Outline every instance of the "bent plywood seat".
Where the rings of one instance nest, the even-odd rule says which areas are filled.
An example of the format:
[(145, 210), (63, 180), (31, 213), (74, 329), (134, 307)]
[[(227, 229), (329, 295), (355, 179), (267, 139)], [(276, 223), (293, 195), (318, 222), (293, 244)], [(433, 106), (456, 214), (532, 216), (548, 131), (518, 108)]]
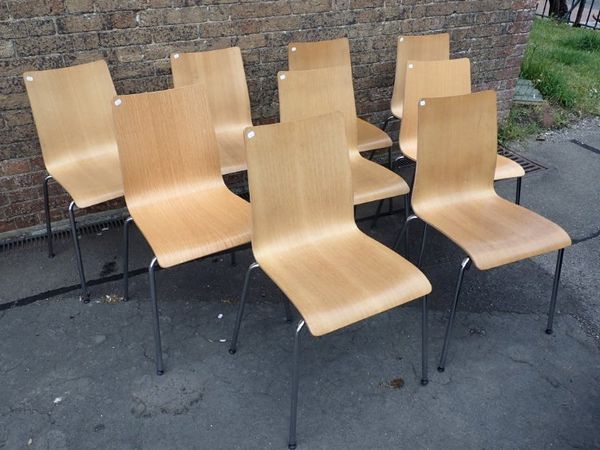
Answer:
[(223, 49), (192, 53), (173, 53), (170, 58), (174, 84), (175, 88), (200, 83), (205, 86), (211, 109), (212, 119), (219, 148), (222, 173), (227, 174), (246, 170), (246, 161), (243, 137), (243, 131), (247, 126), (252, 126), (250, 102), (241, 52), (237, 46)]
[(444, 370), (448, 341), (460, 290), (463, 274), (472, 261), (478, 269), (485, 270), (549, 252), (559, 250), (547, 330), (551, 332), (563, 251), (571, 242), (570, 237), (562, 228), (534, 212), (512, 203), (498, 196), (494, 189), (494, 176), (496, 163), (497, 131), (496, 96), (493, 90), (478, 93), (452, 97), (424, 99), (419, 106), (419, 123), (418, 128), (419, 154), (412, 203), (416, 215), (462, 248), (468, 256), (461, 266), (456, 292), (439, 369)]
[(86, 282), (75, 218), (75, 208), (84, 208), (118, 198), (124, 194), (119, 165), (119, 159), (112, 121), (111, 100), (116, 93), (106, 62), (101, 60), (65, 68), (26, 72), (23, 76), (41, 146), (44, 163), (49, 174), (44, 180), (43, 189), (48, 250), (49, 257), (54, 257), (48, 188), (49, 181), (53, 179), (59, 183), (73, 199), (69, 206), (69, 216), (83, 301), (88, 302), (90, 295)]
[[(227, 189), (222, 178), (218, 146), (211, 120), (209, 102), (201, 84), (187, 87), (158, 92), (121, 96), (115, 99), (113, 108), (127, 205), (132, 218), (148, 242), (155, 255), (149, 267), (150, 285), (155, 314), (155, 333), (157, 373), (162, 374), (162, 357), (154, 276), (155, 266), (169, 267), (249, 243), (251, 235), (250, 205)], [(125, 275), (125, 296), (127, 298), (127, 279)]]
[(359, 204), (407, 194), (410, 189), (404, 180), (392, 171), (362, 157), (359, 152), (357, 145), (357, 126), (351, 75), (351, 70), (347, 65), (320, 69), (283, 72), (278, 73), (278, 79), (280, 110), (280, 121), (289, 122), (338, 111), (342, 112), (346, 122), (346, 135), (352, 172), (352, 179), (354, 194), (354, 204)]
[[(424, 98), (443, 97), (470, 94), (471, 88), (470, 61), (466, 58), (453, 60), (437, 61), (408, 61), (406, 72), (406, 83), (404, 111), (399, 141), (403, 154), (414, 161), (418, 159), (417, 151), (418, 143), (417, 135), (418, 123), (419, 101)], [(496, 180), (518, 177), (522, 177), (525, 173), (521, 165), (501, 155), (496, 155)]]
[[(345, 135), (345, 120), (340, 112), (292, 122), (250, 128), (246, 132), (250, 194), (252, 199), (253, 237), (252, 247), (258, 265), (282, 290), (303, 316), (296, 330), (295, 362), (298, 354), (297, 338), (305, 320), (312, 335), (321, 336), (426, 295), (431, 291), (431, 285), (422, 272), (409, 262), (358, 229), (353, 218), (352, 176)], [(297, 391), (297, 363), (295, 367), (289, 446), (295, 446), (295, 410)], [(231, 348), (236, 349), (237, 335), (247, 292), (247, 276)], [(426, 303), (424, 299), (423, 332), (426, 333)], [(422, 381), (426, 382), (426, 359), (424, 355)], [(427, 339), (423, 334), (423, 347), (425, 356)], [(253, 263), (248, 272), (258, 266)]]
[(116, 94), (108, 68), (104, 60), (71, 67), (24, 73), (25, 84), (41, 146), (44, 163), (48, 172), (69, 194), (79, 208), (84, 208), (123, 196), (123, 189), (119, 166), (118, 152), (112, 123), (111, 100)]
[[(348, 38), (341, 38), (337, 39), (312, 42), (297, 42), (288, 44), (288, 62), (290, 71), (316, 69), (340, 66), (346, 66), (351, 67), (351, 61), (349, 43)], [(392, 141), (388, 134), (383, 131), (379, 128), (364, 120), (357, 117), (357, 147), (360, 152), (363, 152), (392, 147)]]
[(399, 36), (397, 42), (397, 50), (395, 76), (391, 105), (392, 114), (398, 119), (402, 119), (405, 93), (405, 83), (406, 69), (408, 61), (427, 61), (446, 60), (450, 59), (450, 39), (448, 33), (440, 33), (438, 34), (411, 36)]

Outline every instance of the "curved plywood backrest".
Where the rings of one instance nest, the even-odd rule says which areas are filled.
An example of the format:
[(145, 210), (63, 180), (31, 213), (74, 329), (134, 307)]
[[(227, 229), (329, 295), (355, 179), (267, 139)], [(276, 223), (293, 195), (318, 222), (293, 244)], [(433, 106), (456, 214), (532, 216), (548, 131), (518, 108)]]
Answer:
[(392, 110), (401, 117), (403, 116), (403, 108), (405, 93), (405, 85), (406, 67), (409, 60), (414, 61), (425, 61), (446, 60), (450, 59), (450, 40), (448, 32), (438, 34), (415, 36), (399, 36), (397, 43), (397, 50), (395, 79), (392, 98)]
[(412, 199), (413, 208), (417, 214), (429, 207), (443, 206), (450, 207), (453, 201), (480, 198), (494, 192), (493, 184), (497, 154), (497, 126), (496, 95), (494, 91), (484, 91), (472, 94), (440, 98), (427, 98), (422, 100), (418, 108), (418, 133), (419, 153)]
[(175, 88), (201, 83), (205, 86), (216, 131), (225, 130), (233, 128), (244, 128), (252, 125), (250, 101), (241, 52), (237, 46), (223, 49), (202, 52), (188, 53), (173, 53), (170, 58), (174, 84)]
[(218, 150), (207, 97), (201, 84), (186, 87), (156, 92), (119, 96), (112, 102), (116, 132), (127, 204), (131, 207), (137, 203), (155, 202), (195, 190), (225, 186), (221, 176)]
[(244, 131), (248, 163), (248, 174), (253, 220), (253, 250), (258, 260), (263, 255), (271, 251), (285, 250), (311, 240), (337, 234), (345, 229), (356, 228), (353, 217), (353, 196), (350, 164), (344, 130), (344, 118), (340, 112), (291, 122), (249, 128)]
[(351, 66), (349, 42), (347, 38), (312, 42), (304, 42), (290, 43), (288, 46), (288, 65), (290, 71), (315, 69), (338, 66)]
[(345, 120), (348, 148), (353, 155), (359, 155), (357, 148), (357, 125), (351, 69), (348, 65), (328, 68), (282, 72), (278, 73), (278, 85), (281, 122), (288, 122), (300, 120), (319, 115), (328, 114), (334, 112), (342, 112)]
[(117, 152), (112, 118), (111, 101), (116, 93), (106, 62), (101, 60), (94, 62), (65, 68), (25, 72), (23, 76), (41, 146), (45, 164), (51, 173), (52, 166), (70, 163), (106, 152)]
[(468, 94), (471, 90), (470, 61), (466, 58), (452, 60), (438, 61), (409, 61), (407, 65), (404, 113), (401, 125), (400, 138), (400, 147), (412, 158), (416, 153), (418, 115), (419, 100), (426, 98), (443, 97)]

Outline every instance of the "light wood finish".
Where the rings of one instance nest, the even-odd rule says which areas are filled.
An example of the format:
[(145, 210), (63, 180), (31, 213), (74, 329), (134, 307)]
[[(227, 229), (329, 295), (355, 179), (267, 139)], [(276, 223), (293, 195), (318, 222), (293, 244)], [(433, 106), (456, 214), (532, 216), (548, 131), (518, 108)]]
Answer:
[(388, 248), (361, 232), (354, 222), (351, 172), (344, 130), (344, 117), (338, 112), (327, 116), (315, 117), (294, 122), (255, 127), (246, 131), (249, 185), (252, 202), (253, 237), (252, 244), (255, 257), (260, 266), (283, 291), (300, 312), (313, 335), (320, 336), (428, 294), (431, 290), (431, 285), (424, 275), (413, 265)]
[[(404, 117), (402, 121), (399, 142), (403, 155), (415, 161), (417, 160), (417, 136), (419, 101), (424, 97), (430, 98), (463, 95), (471, 92), (470, 62), (467, 58), (453, 60), (437, 61), (408, 61), (406, 77), (406, 88), (404, 112)], [(496, 155), (497, 168), (495, 176), (496, 180), (518, 177), (522, 177), (525, 173), (521, 165), (501, 155)]]
[(408, 61), (427, 61), (446, 60), (450, 59), (450, 40), (448, 32), (438, 34), (413, 36), (399, 36), (397, 42), (397, 51), (395, 77), (391, 106), (392, 115), (402, 120), (404, 106), (406, 69)]
[[(290, 71), (318, 69), (339, 66), (347, 66), (351, 67), (351, 60), (349, 42), (347, 38), (310, 42), (296, 42), (288, 44), (288, 63)], [(357, 117), (358, 137), (357, 145), (360, 152), (364, 152), (374, 150), (391, 147), (392, 141), (388, 134), (379, 128), (364, 120)]]
[(222, 173), (227, 174), (246, 170), (246, 161), (243, 137), (243, 131), (247, 126), (252, 126), (250, 102), (241, 52), (237, 46), (223, 49), (192, 53), (173, 53), (170, 58), (174, 84), (175, 88), (200, 83), (205, 86), (211, 110), (216, 136), (219, 146)]
[(494, 174), (496, 162), (497, 136), (496, 96), (494, 91), (485, 91), (479, 93), (453, 97), (424, 99), (425, 105), (419, 106), (419, 154), (412, 203), (415, 213), (423, 220), (448, 237), (464, 250), (479, 269), (484, 270), (563, 248), (571, 244), (570, 238), (562, 228), (539, 215), (498, 196), (494, 189)]
[(250, 205), (227, 189), (220, 173), (218, 146), (212, 124), (208, 101), (201, 85), (150, 93), (121, 96), (115, 100), (113, 109), (125, 190), (125, 198), (130, 214), (150, 245), (162, 267), (169, 267), (249, 242), (251, 235)]
[(346, 137), (350, 158), (354, 195), (354, 203), (359, 204), (405, 194), (409, 192), (409, 187), (403, 179), (393, 172), (360, 156), (357, 145), (357, 125), (351, 74), (351, 69), (347, 65), (320, 69), (283, 72), (278, 73), (279, 98), (280, 106), (280, 121), (289, 122), (338, 111), (342, 112), (345, 120), (346, 128)]
[(111, 101), (116, 93), (107, 65), (103, 60), (66, 68), (25, 72), (23, 76), (42, 150), (43, 159), (48, 172), (69, 194), (80, 209), (123, 196), (123, 189), (119, 165), (118, 152), (112, 122)]

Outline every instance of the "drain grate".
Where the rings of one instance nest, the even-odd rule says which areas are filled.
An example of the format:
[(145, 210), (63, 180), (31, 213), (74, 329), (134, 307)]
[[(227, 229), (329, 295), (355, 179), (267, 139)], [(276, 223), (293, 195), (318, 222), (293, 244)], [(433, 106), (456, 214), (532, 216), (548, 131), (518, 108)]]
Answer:
[[(26, 248), (39, 247), (45, 244), (47, 238), (45, 230), (27, 235), (17, 236), (0, 241), (0, 253), (4, 253), (21, 250)], [(79, 235), (84, 235), (97, 234), (112, 229), (121, 227), (124, 222), (123, 218), (106, 218), (97, 222), (81, 223), (77, 224)], [(67, 228), (63, 229), (53, 230), (52, 236), (54, 241), (61, 240), (70, 239), (71, 235), (70, 229)]]
[(544, 170), (548, 169), (547, 168), (505, 147), (499, 146), (498, 150), (498, 154), (502, 155), (516, 162), (522, 166), (526, 174), (532, 173)]

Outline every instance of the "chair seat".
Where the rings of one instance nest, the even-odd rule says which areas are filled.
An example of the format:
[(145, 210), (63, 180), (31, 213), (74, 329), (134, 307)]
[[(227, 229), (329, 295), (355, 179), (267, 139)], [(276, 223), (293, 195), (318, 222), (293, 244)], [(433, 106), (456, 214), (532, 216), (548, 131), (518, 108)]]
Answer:
[(309, 242), (300, 242), (295, 247), (269, 252), (254, 253), (258, 262), (268, 275), (282, 290), (299, 311), (313, 335), (320, 336), (331, 332), (428, 294), (432, 286), (422, 272), (409, 262), (388, 248), (354, 228), (334, 236), (322, 237)]
[(526, 174), (522, 166), (518, 163), (504, 156), (498, 155), (497, 158), (495, 174), (495, 180), (499, 180), (522, 177)]
[(223, 175), (247, 170), (247, 166), (243, 131), (246, 125), (239, 128), (223, 130), (216, 130), (216, 135), (219, 147), (219, 153), (221, 168), (221, 172)]
[[(521, 177), (525, 175), (525, 172), (523, 168), (520, 164), (501, 155), (497, 155), (496, 169), (494, 177), (494, 180), (500, 180)], [(407, 142), (402, 148), (402, 154), (414, 161), (417, 161), (416, 140)]]
[(374, 125), (360, 118), (357, 118), (357, 125), (358, 141), (357, 143), (359, 152), (388, 148), (392, 146), (392, 141), (388, 134)]
[(116, 148), (111, 147), (106, 150), (88, 158), (65, 162), (57, 161), (47, 164), (47, 172), (70, 194), (78, 208), (84, 208), (123, 196), (123, 187), (118, 153)]
[(453, 241), (465, 251), (480, 270), (489, 269), (563, 248), (571, 244), (570, 238), (561, 227), (533, 212), (495, 195), (488, 196), (439, 206), (430, 206), (424, 207), (415, 202), (413, 208), (419, 217)]
[(251, 237), (251, 215), (250, 204), (237, 196), (224, 187), (217, 187), (210, 190), (200, 188), (188, 191), (184, 194), (161, 199), (153, 198), (146, 204), (128, 205), (129, 212), (154, 252), (161, 267), (166, 268), (238, 246), (249, 242)]
[(394, 172), (374, 162), (368, 160), (358, 155), (351, 155), (350, 158), (352, 174), (352, 179), (354, 195), (354, 204), (357, 205), (369, 202), (383, 199), (407, 194), (411, 190), (403, 178)]

